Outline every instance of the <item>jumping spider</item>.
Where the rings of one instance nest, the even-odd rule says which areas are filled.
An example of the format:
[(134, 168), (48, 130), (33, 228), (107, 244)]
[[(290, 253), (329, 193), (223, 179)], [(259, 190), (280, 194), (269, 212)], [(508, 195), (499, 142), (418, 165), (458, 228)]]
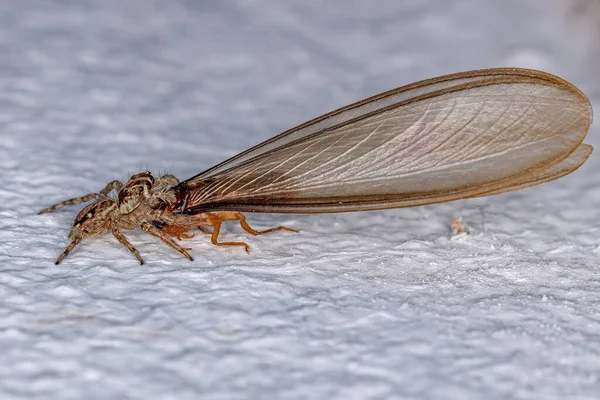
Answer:
[[(249, 226), (243, 214), (233, 211), (224, 211), (210, 212), (194, 215), (177, 215), (170, 211), (172, 205), (175, 201), (174, 187), (180, 181), (169, 173), (155, 179), (149, 171), (133, 175), (124, 185), (115, 179), (99, 192), (63, 201), (40, 211), (39, 214), (48, 213), (69, 205), (79, 204), (95, 199), (96, 201), (82, 209), (75, 219), (68, 237), (72, 241), (54, 263), (59, 264), (71, 251), (78, 244), (87, 237), (100, 235), (109, 231), (144, 265), (144, 261), (140, 254), (121, 232), (123, 230), (135, 230), (138, 226), (144, 231), (157, 237), (192, 261), (192, 257), (187, 251), (191, 248), (183, 248), (172, 237), (179, 239), (194, 237), (185, 233), (195, 226), (203, 233), (211, 234), (212, 243), (219, 246), (243, 246), (247, 252), (249, 247), (246, 242), (218, 242), (221, 222), (238, 220), (243, 229), (255, 236), (279, 230), (299, 231), (282, 226), (261, 231), (255, 230)], [(114, 190), (118, 193), (116, 199), (108, 195)], [(206, 225), (213, 227), (212, 232), (205, 229)]]

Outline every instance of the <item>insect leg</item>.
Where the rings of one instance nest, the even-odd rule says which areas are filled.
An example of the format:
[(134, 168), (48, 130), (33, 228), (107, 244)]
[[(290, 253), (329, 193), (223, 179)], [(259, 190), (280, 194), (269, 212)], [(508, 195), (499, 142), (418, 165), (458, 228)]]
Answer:
[(213, 226), (212, 236), (211, 237), (211, 241), (213, 245), (222, 246), (243, 246), (248, 254), (249, 252), (249, 245), (245, 242), (218, 242), (218, 238), (222, 221), (218, 219), (214, 216), (209, 216), (209, 219)]
[(79, 237), (72, 241), (56, 260), (54, 264), (59, 264), (71, 251), (75, 246), (81, 242), (82, 238)]
[(159, 238), (174, 249), (183, 254), (187, 258), (191, 261), (193, 261), (192, 256), (182, 247), (178, 244), (169, 236), (153, 225), (147, 221), (141, 221), (140, 227), (146, 232), (154, 236)]
[(188, 234), (184, 232), (188, 232), (191, 228), (181, 227), (183, 226), (177, 226), (165, 225), (159, 228), (161, 231), (173, 237), (175, 237), (179, 240), (185, 239), (189, 239), (194, 237), (194, 234)]
[(98, 199), (102, 198), (108, 194), (112, 189), (118, 190), (122, 187), (122, 183), (118, 180), (114, 180), (107, 184), (106, 187), (97, 193), (92, 193), (79, 197), (66, 200), (51, 206), (40, 211), (39, 214), (42, 214), (51, 212), (66, 206), (79, 204), (82, 203), (87, 202), (93, 199)]
[(198, 227), (197, 225), (198, 231), (199, 229), (202, 233), (207, 234), (212, 234), (212, 232), (204, 227), (199, 225)]
[(137, 249), (133, 246), (119, 230), (115, 228), (111, 229), (113, 235), (118, 239), (120, 243), (124, 245), (130, 252), (134, 254), (134, 255), (143, 266), (144, 262), (144, 261)]
[(267, 229), (262, 231), (258, 231), (249, 226), (244, 215), (240, 213), (238, 213), (238, 215), (241, 227), (248, 232), (253, 235), (260, 235), (269, 233), (281, 230), (284, 230), (298, 233), (300, 231), (295, 229), (294, 229), (283, 226), (279, 226), (274, 228)]

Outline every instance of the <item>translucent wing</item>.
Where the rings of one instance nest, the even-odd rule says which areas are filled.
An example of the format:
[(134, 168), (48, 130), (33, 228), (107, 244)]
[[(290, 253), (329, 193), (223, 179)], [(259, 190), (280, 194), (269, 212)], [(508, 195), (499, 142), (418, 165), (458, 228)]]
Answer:
[(542, 175), (547, 181), (562, 176), (552, 169), (568, 158), (584, 139), (592, 120), (591, 105), (583, 93), (566, 81), (547, 73), (531, 70), (502, 68), (461, 73), (419, 82), (372, 97), (330, 113), (281, 134), (177, 185), (178, 211), (191, 214), (215, 210), (278, 212), (338, 212), (412, 206), (506, 191), (538, 184)]
[(520, 177), (506, 186), (502, 187), (498, 187), (491, 191), (476, 196), (485, 196), (503, 193), (522, 189), (534, 186), (560, 178), (578, 169), (589, 157), (593, 150), (592, 146), (585, 144), (581, 144), (568, 158), (550, 168), (538, 170), (531, 174)]

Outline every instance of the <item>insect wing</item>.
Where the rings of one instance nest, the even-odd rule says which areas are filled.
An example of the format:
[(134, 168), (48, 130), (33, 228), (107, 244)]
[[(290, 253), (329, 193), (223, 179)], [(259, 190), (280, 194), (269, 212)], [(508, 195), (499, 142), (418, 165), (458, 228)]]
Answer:
[(585, 144), (581, 144), (577, 149), (570, 154), (568, 158), (550, 168), (538, 170), (528, 175), (521, 176), (503, 187), (498, 187), (491, 191), (477, 196), (485, 196), (518, 190), (537, 185), (554, 180), (569, 174), (579, 168), (589, 157), (593, 150), (592, 146)]
[(181, 211), (190, 214), (214, 210), (277, 212), (330, 212), (378, 209), (426, 204), (510, 190), (512, 186), (526, 187), (536, 184), (533, 177), (561, 163), (580, 145), (590, 127), (592, 112), (589, 101), (576, 87), (553, 75), (538, 71), (519, 69), (493, 69), (467, 72), (419, 82), (372, 97), (317, 118), (262, 143), (180, 184), (177, 189), (183, 198)]

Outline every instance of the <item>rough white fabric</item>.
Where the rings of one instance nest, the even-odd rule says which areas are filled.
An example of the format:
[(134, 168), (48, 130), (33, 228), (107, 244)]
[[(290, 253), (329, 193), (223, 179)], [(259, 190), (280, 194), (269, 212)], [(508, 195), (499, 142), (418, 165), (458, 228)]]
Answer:
[[(249, 256), (239, 249), (217, 248), (201, 232), (188, 242), (196, 261), (187, 261), (154, 238), (137, 231), (127, 235), (148, 262), (143, 267), (110, 235), (80, 245), (59, 267), (52, 262), (68, 243), (66, 237), (79, 206), (40, 216), (36, 211), (63, 199), (98, 190), (108, 181), (147, 169), (186, 178), (247, 147), (324, 112), (402, 84), (450, 72), (494, 66), (533, 67), (555, 73), (581, 87), (596, 104), (599, 100), (600, 10), (596, 2), (552, 0), (486, 2), (474, 1), (251, 1), (228, 2), (119, 0), (87, 1), (6, 1), (0, 4), (0, 399), (95, 399), (388, 398), (443, 399), (533, 399), (594, 398), (600, 391), (600, 246), (600, 156), (596, 153), (581, 170), (559, 181), (512, 194), (411, 209), (317, 216), (249, 215), (250, 224), (260, 228), (283, 224), (302, 230), (250, 238), (233, 223), (224, 230), (223, 238), (248, 240), (252, 247)], [(471, 235), (451, 238), (450, 222), (460, 215), (472, 228)], [(593, 125), (587, 142), (599, 145), (598, 128)]]

